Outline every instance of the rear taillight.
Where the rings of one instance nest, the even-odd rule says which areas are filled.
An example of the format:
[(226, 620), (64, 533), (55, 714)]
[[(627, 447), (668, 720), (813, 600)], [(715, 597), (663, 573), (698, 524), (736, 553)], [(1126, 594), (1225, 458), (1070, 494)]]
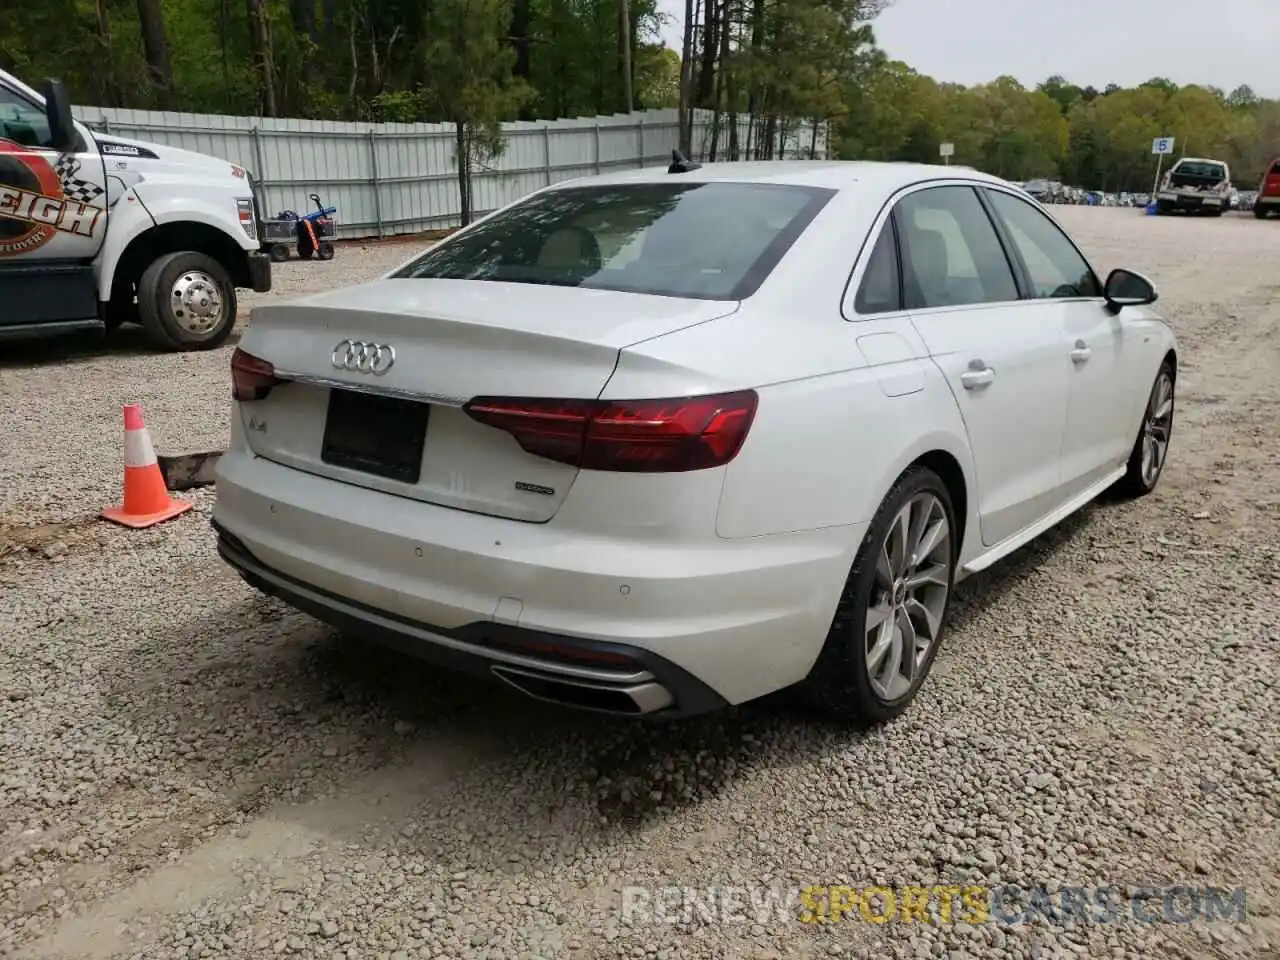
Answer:
[(612, 401), (482, 397), (471, 400), (464, 409), (477, 422), (509, 432), (525, 451), (538, 456), (590, 470), (622, 472), (681, 472), (725, 465), (735, 457), (744, 442), (756, 412), (757, 394), (750, 390), (718, 395), (650, 400)]
[(238, 401), (254, 401), (264, 399), (273, 387), (283, 382), (276, 375), (272, 364), (237, 348), (233, 354), (231, 364), (233, 387), (233, 398)]

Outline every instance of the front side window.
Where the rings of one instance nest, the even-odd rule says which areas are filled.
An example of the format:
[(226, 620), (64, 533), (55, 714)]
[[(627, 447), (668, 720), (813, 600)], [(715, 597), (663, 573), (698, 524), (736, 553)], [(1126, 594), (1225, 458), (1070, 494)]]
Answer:
[(902, 252), (905, 307), (911, 309), (1012, 301), (1019, 298), (1013, 273), (995, 230), (975, 191), (968, 187), (935, 187), (917, 191), (900, 201), (895, 213)]
[(801, 186), (714, 181), (710, 182), (652, 182), (562, 188), (537, 194), (440, 244), (397, 272), (394, 277), (456, 279), (570, 286), (698, 299), (737, 300), (752, 295), (835, 191)]
[(997, 215), (1007, 228), (1014, 245), (1026, 266), (1032, 282), (1032, 296), (1036, 298), (1065, 298), (1096, 297), (1101, 295), (1098, 281), (1088, 264), (1059, 228), (1042, 212), (1021, 199), (999, 191), (987, 191)]
[(50, 148), (52, 137), (44, 109), (24, 97), (4, 86), (0, 86), (0, 137), (30, 148)]

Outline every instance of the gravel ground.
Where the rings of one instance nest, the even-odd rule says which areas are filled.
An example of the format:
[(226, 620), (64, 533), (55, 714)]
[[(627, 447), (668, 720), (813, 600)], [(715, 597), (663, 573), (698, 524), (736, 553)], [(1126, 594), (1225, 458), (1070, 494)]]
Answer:
[[(1158, 494), (1139, 503), (1096, 505), (960, 590), (952, 631), (927, 686), (904, 719), (862, 736), (767, 703), (687, 723), (642, 726), (561, 713), (373, 649), (344, 644), (312, 620), (254, 594), (216, 559), (206, 521), (214, 494), (200, 491), (191, 515), (145, 532), (125, 532), (92, 519), (119, 495), (120, 404), (140, 399), (160, 453), (219, 448), (228, 436), (228, 347), (207, 355), (155, 356), (127, 332), (106, 349), (83, 345), (30, 348), (0, 361), (0, 398), (11, 413), (0, 465), (0, 662), (0, 956), (68, 958), (561, 958), (1280, 956), (1280, 922), (1268, 906), (1280, 895), (1280, 690), (1277, 685), (1280, 632), (1280, 337), (1280, 226), (1246, 217), (1153, 219), (1131, 210), (1064, 208), (1058, 212), (1103, 269), (1121, 263), (1152, 274), (1182, 340), (1180, 404), (1171, 463)], [(965, 925), (763, 922), (626, 923), (620, 915), (622, 887), (947, 883), (1137, 886), (1176, 883), (1248, 888), (1247, 924)], [(277, 291), (289, 294), (377, 276), (414, 252), (402, 243), (341, 249), (333, 263), (281, 265)]]

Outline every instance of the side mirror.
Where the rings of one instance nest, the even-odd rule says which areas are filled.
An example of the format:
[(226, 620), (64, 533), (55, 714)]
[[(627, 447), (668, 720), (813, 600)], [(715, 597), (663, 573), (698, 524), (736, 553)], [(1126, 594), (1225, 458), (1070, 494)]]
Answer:
[(1103, 293), (1108, 309), (1113, 313), (1119, 313), (1121, 309), (1127, 306), (1141, 306), (1156, 302), (1158, 294), (1153, 283), (1143, 275), (1126, 269), (1115, 269), (1107, 276)]
[(62, 82), (54, 79), (46, 79), (42, 93), (45, 97), (46, 115), (50, 131), (50, 147), (63, 153), (71, 151), (77, 146), (78, 138), (72, 114), (70, 99)]

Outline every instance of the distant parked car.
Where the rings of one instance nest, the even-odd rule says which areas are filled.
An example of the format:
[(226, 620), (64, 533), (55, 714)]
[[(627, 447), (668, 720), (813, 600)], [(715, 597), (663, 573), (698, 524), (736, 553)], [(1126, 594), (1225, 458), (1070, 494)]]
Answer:
[(1114, 485), (1132, 497), (1150, 493), (1162, 476), (1174, 417), (1175, 341), (1147, 278), (1119, 268), (1103, 279), (1044, 208), (996, 177), (954, 167), (783, 161), (625, 172), (551, 185), (463, 229), (382, 279), (297, 301), (258, 305), (232, 359), (231, 447), (219, 460), (214, 521), (220, 555), (251, 584), (346, 630), (507, 683), (537, 699), (628, 716), (703, 712), (798, 684), (816, 708), (870, 724), (902, 714), (928, 675), (942, 639), (955, 582), (1009, 555)]
[(1055, 193), (1052, 186), (1048, 180), (1033, 180), (1023, 184), (1023, 189), (1031, 196), (1039, 202), (1047, 204), (1054, 201)]
[(1275, 211), (1280, 211), (1280, 157), (1270, 163), (1259, 185), (1253, 209), (1256, 216), (1261, 219), (1265, 218)]

